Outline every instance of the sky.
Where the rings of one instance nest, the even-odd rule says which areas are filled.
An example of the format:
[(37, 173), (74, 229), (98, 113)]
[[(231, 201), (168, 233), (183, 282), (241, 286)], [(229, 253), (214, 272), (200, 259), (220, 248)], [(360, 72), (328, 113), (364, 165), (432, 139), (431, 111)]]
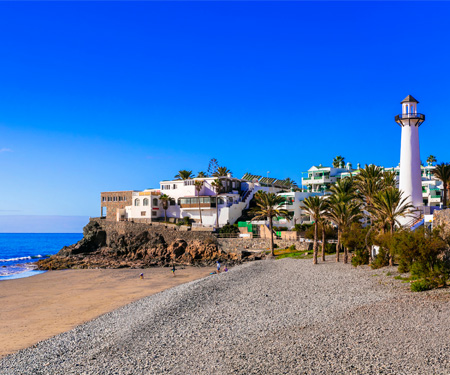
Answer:
[[(137, 190), (159, 186), (159, 181), (172, 178), (181, 168), (197, 172), (206, 170), (210, 159), (215, 158), (240, 178), (245, 172), (301, 181), (302, 173), (315, 164), (330, 165), (336, 154), (353, 163), (397, 166), (400, 155), (400, 128), (393, 119), (401, 110), (400, 101), (410, 94), (420, 101), (418, 109), (427, 119), (420, 129), (421, 159), (433, 153), (439, 162), (450, 161), (448, 116), (450, 51), (449, 2), (206, 2), (83, 2), (0, 2), (0, 179), (0, 232), (13, 230), (3, 224), (8, 217), (29, 216), (61, 217), (61, 221), (100, 216), (100, 191)], [(52, 218), (46, 228), (27, 226), (26, 231), (61, 231)], [(76, 224), (72, 231), (81, 231), (82, 225)]]

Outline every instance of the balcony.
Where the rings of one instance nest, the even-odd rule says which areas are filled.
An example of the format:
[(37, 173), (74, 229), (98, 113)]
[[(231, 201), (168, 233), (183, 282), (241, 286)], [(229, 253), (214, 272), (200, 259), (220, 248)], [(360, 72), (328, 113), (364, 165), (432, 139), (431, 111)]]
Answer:
[[(198, 209), (200, 204), (200, 209), (201, 208), (215, 208), (216, 206), (216, 198), (214, 197), (207, 196), (205, 197), (200, 197), (180, 198), (179, 201), (179, 206), (184, 209), (189, 208)], [(199, 202), (200, 199), (200, 203)]]
[(395, 116), (395, 120), (400, 126), (404, 126), (402, 120), (417, 120), (411, 125), (415, 125), (420, 126), (425, 120), (425, 116), (424, 114), (416, 113), (410, 113), (406, 114), (400, 114)]

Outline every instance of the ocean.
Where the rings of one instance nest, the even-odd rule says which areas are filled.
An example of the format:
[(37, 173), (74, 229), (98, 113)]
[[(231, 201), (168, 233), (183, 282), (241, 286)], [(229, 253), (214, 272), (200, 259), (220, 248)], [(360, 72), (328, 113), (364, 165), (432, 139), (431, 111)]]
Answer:
[(36, 271), (32, 263), (50, 256), (57, 253), (63, 246), (67, 246), (75, 243), (83, 237), (83, 233), (70, 233), (66, 234), (58, 233), (0, 233), (0, 282), (4, 280), (20, 278), (36, 275), (46, 271)]

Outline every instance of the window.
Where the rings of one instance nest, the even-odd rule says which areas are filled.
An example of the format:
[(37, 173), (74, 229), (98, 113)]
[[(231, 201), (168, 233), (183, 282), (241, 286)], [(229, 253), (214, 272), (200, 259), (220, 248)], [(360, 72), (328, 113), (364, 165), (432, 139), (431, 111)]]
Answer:
[(176, 203), (174, 199), (170, 199), (170, 201), (169, 201), (171, 206), (175, 205)]
[(148, 206), (149, 205), (149, 201), (148, 198), (144, 198), (146, 199), (143, 199), (143, 206)]
[(173, 184), (173, 188), (172, 186), (173, 189), (177, 189), (177, 184)]
[(139, 206), (140, 204), (140, 200), (139, 199), (135, 199), (134, 204), (135, 202), (135, 206)]
[(106, 197), (102, 197), (102, 202), (105, 202), (106, 201)]
[(110, 202), (111, 201), (111, 197), (107, 197), (107, 201)]
[(126, 201), (127, 200), (125, 196), (123, 197), (123, 201)]
[(194, 185), (194, 182), (196, 181), (192, 180), (184, 180), (184, 186), (190, 186)]
[(161, 188), (163, 190), (170, 190), (170, 185), (162, 185)]
[(156, 217), (157, 215), (157, 211), (152, 211), (152, 217)]
[(141, 211), (141, 216), (146, 216), (146, 211)]
[(154, 206), (158, 206), (158, 199), (157, 198), (153, 198), (152, 205)]
[(123, 197), (119, 196), (118, 199), (120, 201), (124, 200), (123, 199)]
[(117, 201), (117, 197), (115, 195), (113, 198), (114, 203), (115, 202)]

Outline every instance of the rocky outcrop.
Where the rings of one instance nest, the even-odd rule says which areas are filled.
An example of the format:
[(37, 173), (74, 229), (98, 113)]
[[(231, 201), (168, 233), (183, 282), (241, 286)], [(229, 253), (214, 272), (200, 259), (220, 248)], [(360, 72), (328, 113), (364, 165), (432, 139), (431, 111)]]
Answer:
[(258, 259), (256, 255), (239, 252), (223, 252), (218, 245), (217, 240), (211, 233), (178, 231), (166, 228), (134, 223), (118, 223), (104, 222), (93, 218), (83, 230), (83, 238), (76, 244), (64, 247), (55, 255), (47, 259), (42, 260), (37, 263), (38, 269), (44, 270), (70, 268), (121, 268), (125, 267), (140, 268), (169, 265), (173, 263), (189, 265), (209, 265), (218, 260), (231, 264), (241, 261), (245, 258)]
[(439, 228), (441, 232), (441, 235), (445, 238), (449, 238), (450, 240), (450, 209), (444, 209), (442, 210), (434, 211), (433, 218), (433, 227), (435, 228)]

